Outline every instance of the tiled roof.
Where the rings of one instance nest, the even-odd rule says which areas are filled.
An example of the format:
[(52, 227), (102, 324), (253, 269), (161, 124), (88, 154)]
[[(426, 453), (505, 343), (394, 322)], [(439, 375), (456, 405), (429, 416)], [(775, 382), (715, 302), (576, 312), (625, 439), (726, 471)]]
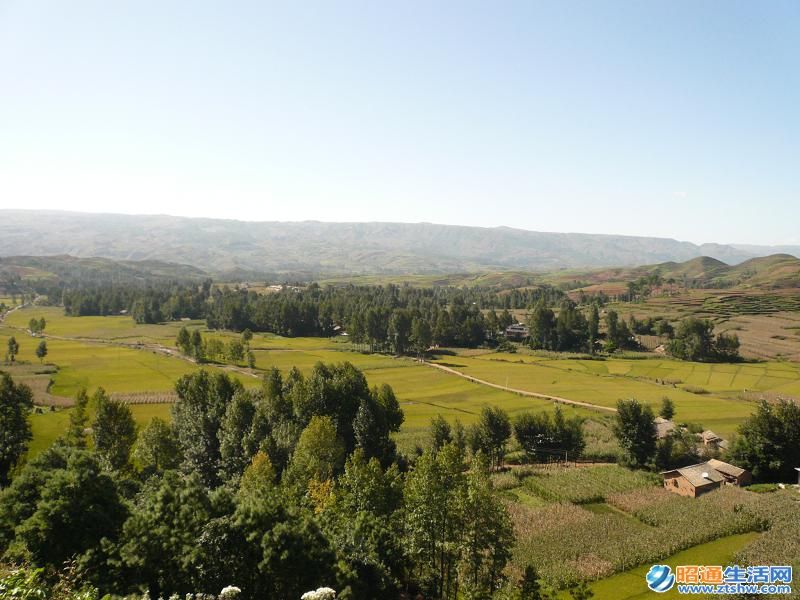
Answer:
[(686, 478), (690, 483), (696, 487), (700, 487), (711, 484), (724, 482), (724, 478), (722, 474), (707, 463), (701, 463), (684, 467), (661, 473), (663, 474), (674, 473), (676, 472)]
[(714, 469), (724, 474), (734, 477), (738, 477), (745, 473), (745, 469), (730, 464), (716, 459), (709, 459), (708, 464)]

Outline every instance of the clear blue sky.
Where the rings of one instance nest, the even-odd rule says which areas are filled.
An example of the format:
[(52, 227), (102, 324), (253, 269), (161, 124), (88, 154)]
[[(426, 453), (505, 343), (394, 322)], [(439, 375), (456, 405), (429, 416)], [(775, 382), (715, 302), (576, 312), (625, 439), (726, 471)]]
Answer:
[(486, 226), (509, 225), (526, 229), (655, 235), (699, 242), (800, 243), (800, 2), (675, 1), (497, 2), (233, 2), (0, 0), (0, 207), (171, 214), (260, 220), (417, 221)]

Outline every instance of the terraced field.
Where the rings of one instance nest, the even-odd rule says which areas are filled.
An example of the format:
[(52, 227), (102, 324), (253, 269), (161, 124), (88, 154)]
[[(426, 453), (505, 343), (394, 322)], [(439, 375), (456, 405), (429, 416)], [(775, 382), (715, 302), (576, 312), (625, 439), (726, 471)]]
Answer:
[(741, 354), (746, 358), (769, 359), (782, 358), (800, 362), (800, 296), (795, 289), (762, 291), (754, 290), (696, 290), (682, 291), (672, 296), (652, 296), (644, 302), (630, 303), (615, 303), (608, 306), (627, 318), (631, 313), (640, 319), (661, 316), (676, 321), (688, 316), (711, 319), (715, 323), (717, 332), (729, 331), (738, 335), (741, 342)]

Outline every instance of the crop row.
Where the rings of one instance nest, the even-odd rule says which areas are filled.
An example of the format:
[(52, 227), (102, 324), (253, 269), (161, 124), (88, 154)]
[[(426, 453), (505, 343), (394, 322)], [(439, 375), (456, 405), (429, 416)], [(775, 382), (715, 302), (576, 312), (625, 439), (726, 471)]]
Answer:
[[(538, 508), (512, 502), (509, 507), (519, 540), (515, 549), (514, 562), (519, 568), (532, 563), (551, 584), (562, 587), (580, 579), (595, 579), (637, 566), (661, 560), (684, 549), (728, 535), (764, 529), (771, 524), (771, 515), (780, 514), (780, 509), (766, 510), (764, 497), (776, 494), (754, 494), (733, 488), (725, 488), (697, 499), (684, 498), (659, 488), (640, 488), (609, 496), (609, 504), (585, 507), (567, 503), (556, 503)], [(770, 555), (771, 546), (757, 549), (764, 556), (780, 556), (782, 551), (793, 550), (800, 542), (781, 542), (777, 536), (773, 544), (779, 547)]]
[(614, 465), (599, 465), (575, 468), (566, 468), (548, 472), (544, 471), (536, 472), (525, 478), (523, 485), (529, 491), (545, 500), (557, 502), (570, 502), (579, 504), (602, 501), (607, 495), (652, 486), (657, 481), (652, 474), (630, 470)]

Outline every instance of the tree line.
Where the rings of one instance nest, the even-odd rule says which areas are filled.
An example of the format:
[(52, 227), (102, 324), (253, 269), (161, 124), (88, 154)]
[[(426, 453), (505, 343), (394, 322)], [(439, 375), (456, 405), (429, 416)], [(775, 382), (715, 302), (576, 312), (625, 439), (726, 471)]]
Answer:
[(271, 294), (258, 294), (251, 291), (226, 288), (212, 295), (207, 320), (208, 328), (217, 329), (264, 331), (286, 336), (329, 336), (344, 329), (355, 343), (367, 345), (373, 350), (380, 349), (403, 353), (411, 347), (420, 348), (433, 344), (472, 347), (494, 340), (499, 332), (514, 321), (508, 309), (528, 306), (537, 301), (548, 303), (564, 294), (547, 286), (501, 293), (481, 288), (430, 287), (426, 288), (393, 285), (379, 286), (321, 286), (313, 284), (305, 288), (286, 288)]
[[(729, 450), (722, 456), (735, 464), (751, 471), (757, 481), (795, 483), (797, 475), (796, 465), (800, 463), (800, 404), (786, 399), (773, 403), (762, 401), (755, 412), (738, 428), (738, 434)], [(650, 406), (633, 399), (618, 401), (614, 427), (614, 432), (624, 453), (623, 462), (632, 468), (669, 469), (694, 464), (703, 458), (699, 451), (695, 432), (703, 429), (678, 426), (660, 440), (657, 435), (654, 412)], [(671, 401), (664, 399), (659, 415), (670, 420), (674, 415), (674, 407)]]
[(152, 282), (145, 285), (121, 284), (101, 284), (59, 288), (50, 291), (50, 297), (60, 298), (66, 314), (72, 316), (98, 316), (117, 315), (125, 311), (132, 316), (137, 323), (156, 323), (184, 318), (200, 319), (205, 318), (212, 280), (206, 280), (200, 285), (195, 284), (171, 282)]

